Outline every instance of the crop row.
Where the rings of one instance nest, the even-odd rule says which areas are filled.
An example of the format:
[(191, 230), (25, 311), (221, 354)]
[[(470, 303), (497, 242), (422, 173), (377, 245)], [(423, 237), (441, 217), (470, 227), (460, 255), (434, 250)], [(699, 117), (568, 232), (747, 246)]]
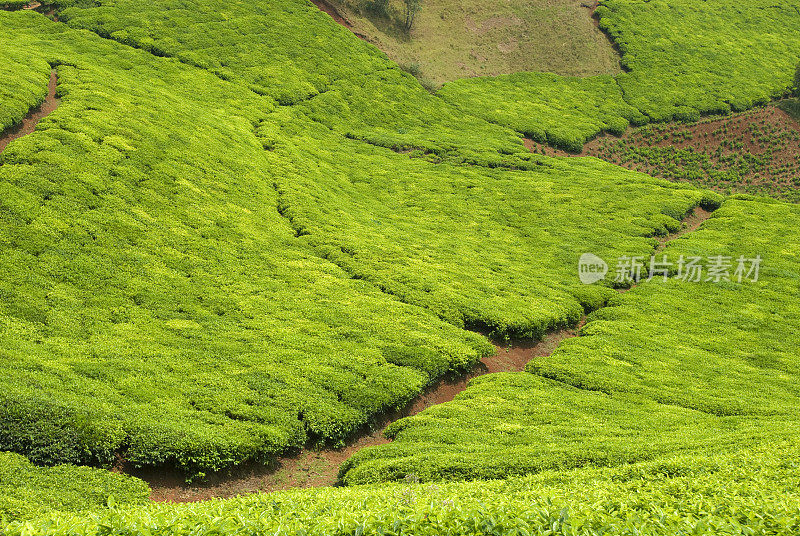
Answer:
[(27, 58), (6, 42), (0, 42), (0, 55), (5, 59), (0, 64), (0, 78), (3, 82), (0, 86), (0, 134), (9, 128), (21, 122), (29, 110), (42, 103), (47, 95), (47, 85), (50, 75), (51, 67), (46, 61), (37, 58), (33, 60)]
[(775, 107), (766, 107), (721, 119), (707, 120), (691, 125), (650, 125), (631, 131), (619, 139), (603, 137), (587, 146), (585, 153), (625, 167), (672, 180), (691, 182), (726, 193), (744, 193), (773, 196), (793, 201), (799, 200), (800, 176), (800, 129)]
[(104, 470), (66, 465), (45, 468), (33, 466), (24, 456), (0, 451), (0, 523), (37, 517), (48, 511), (68, 512), (88, 510), (107, 507), (110, 500), (113, 504), (124, 505), (146, 504), (148, 498), (149, 490), (146, 484), (134, 478), (116, 474)]
[(0, 22), (11, 46), (31, 58), (57, 65), (62, 104), (38, 129), (7, 147), (0, 170), (3, 227), (0, 262), (2, 382), (0, 414), (0, 449), (24, 453), (37, 463), (109, 463), (117, 453), (136, 465), (171, 465), (195, 476), (252, 460), (262, 461), (309, 443), (338, 444), (383, 411), (403, 405), (443, 373), (463, 371), (494, 349), (485, 338), (458, 327), (484, 327), (501, 334), (540, 335), (551, 328), (575, 324), (586, 308), (596, 308), (616, 293), (610, 287), (582, 287), (575, 274), (575, 259), (594, 244), (603, 243), (601, 254), (634, 251), (645, 255), (696, 204), (718, 202), (714, 195), (592, 161), (549, 162), (528, 153), (506, 155), (526, 170), (465, 163), (458, 159), (415, 158), (360, 140), (329, 126), (338, 116), (315, 109), (333, 89), (303, 104), (282, 106), (218, 75), (56, 23), (36, 13), (0, 13)]
[(56, 24), (35, 13), (0, 13), (4, 41), (35, 61), (57, 62), (62, 106), (39, 124), (38, 131), (7, 146), (0, 169), (1, 208), (0, 265), (1, 369), (0, 448), (24, 453), (37, 463), (109, 463), (118, 452), (137, 465), (174, 465), (193, 473), (213, 471), (251, 459), (264, 459), (311, 441), (338, 443), (382, 410), (404, 404), (436, 376), (467, 368), (493, 349), (485, 339), (443, 322), (430, 313), (395, 300), (371, 285), (355, 280), (299, 242), (278, 208), (266, 152), (253, 127), (273, 108), (270, 101), (196, 69)]
[(519, 536), (529, 534), (576, 536), (597, 536), (611, 534), (637, 534), (645, 536), (662, 536), (679, 534), (708, 535), (761, 535), (788, 536), (797, 534), (800, 502), (800, 451), (795, 440), (769, 440), (731, 454), (675, 456), (616, 468), (550, 472), (521, 478), (463, 483), (416, 484), (412, 482), (375, 486), (300, 490), (192, 504), (103, 509), (91, 514), (52, 514), (32, 522), (13, 524), (4, 531), (10, 536), (133, 535), (169, 536), (186, 535), (298, 535), (353, 536), (366, 534), (401, 535), (486, 535)]

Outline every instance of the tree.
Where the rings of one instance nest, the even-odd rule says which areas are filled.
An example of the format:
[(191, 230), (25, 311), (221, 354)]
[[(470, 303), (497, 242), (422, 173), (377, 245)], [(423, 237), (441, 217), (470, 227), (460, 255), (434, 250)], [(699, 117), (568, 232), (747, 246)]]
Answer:
[(421, 8), (421, 0), (404, 0), (404, 4), (405, 8), (404, 13), (404, 28), (406, 32), (410, 32), (414, 22), (415, 17)]

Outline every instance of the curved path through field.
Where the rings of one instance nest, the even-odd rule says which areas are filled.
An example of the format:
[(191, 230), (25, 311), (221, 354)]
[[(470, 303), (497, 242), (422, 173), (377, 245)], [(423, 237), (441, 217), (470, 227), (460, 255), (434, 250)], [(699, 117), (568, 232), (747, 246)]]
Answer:
[[(495, 341), (496, 353), (477, 364), (469, 374), (456, 378), (444, 378), (428, 388), (402, 410), (383, 415), (379, 422), (341, 448), (307, 449), (278, 459), (270, 466), (249, 464), (220, 475), (212, 475), (207, 482), (199, 484), (186, 484), (182, 474), (176, 471), (162, 468), (134, 469), (120, 459), (114, 470), (142, 478), (152, 487), (151, 499), (155, 501), (193, 502), (215, 498), (227, 498), (250, 493), (278, 491), (288, 489), (337, 485), (338, 467), (361, 448), (388, 443), (383, 433), (387, 426), (398, 419), (416, 414), (434, 405), (447, 402), (466, 389), (471, 378), (490, 373), (524, 370), (526, 364), (533, 359), (551, 354), (561, 341), (577, 335), (584, 322), (572, 328), (551, 332), (541, 341), (513, 341), (509, 344)], [(698, 207), (685, 219), (681, 230), (659, 240), (658, 252), (671, 240), (695, 230), (710, 216), (710, 212)]]

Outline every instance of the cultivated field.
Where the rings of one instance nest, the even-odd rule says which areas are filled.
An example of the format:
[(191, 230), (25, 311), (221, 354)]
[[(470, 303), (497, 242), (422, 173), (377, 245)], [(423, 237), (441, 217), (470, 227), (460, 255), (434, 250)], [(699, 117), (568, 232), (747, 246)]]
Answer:
[[(729, 1), (604, 0), (594, 13), (620, 52), (625, 72), (616, 72), (612, 46), (590, 18), (595, 6), (569, 2), (504, 4), (497, 21), (486, 17), (494, 6), (425, 4), (409, 43), (387, 26), (359, 39), (361, 17), (348, 27), (305, 0), (263, 2), (62, 0), (0, 11), (0, 502), (0, 533), (9, 535), (364, 534), (796, 534), (800, 525), (799, 416), (800, 244), (797, 237), (800, 142), (796, 100), (761, 107), (794, 91), (800, 44), (800, 11), (788, 0), (731, 5)], [(434, 95), (397, 63), (411, 57), (448, 83)], [(194, 499), (320, 484), (327, 486), (184, 505), (156, 504), (150, 499)], [(664, 259), (663, 275), (630, 280), (621, 260), (654, 262)], [(605, 279), (587, 285), (577, 264), (587, 253), (606, 263)], [(688, 278), (686, 259), (703, 260), (706, 271)], [(133, 474), (174, 486), (155, 492)], [(467, 78), (480, 67), (503, 76)], [(516, 39), (517, 53), (497, 46)]]

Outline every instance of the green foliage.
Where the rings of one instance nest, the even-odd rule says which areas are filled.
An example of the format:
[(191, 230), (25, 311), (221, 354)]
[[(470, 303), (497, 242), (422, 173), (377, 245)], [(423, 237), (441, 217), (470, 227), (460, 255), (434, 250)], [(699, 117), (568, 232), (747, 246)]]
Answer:
[(145, 507), (104, 510), (92, 516), (60, 514), (25, 524), (14, 524), (6, 529), (7, 536), (49, 536), (122, 534), (155, 536), (252, 534), (341, 536), (362, 534), (465, 535), (504, 535), (537, 534), (595, 536), (614, 534), (638, 534), (647, 536), (696, 535), (757, 535), (790, 536), (798, 533), (800, 514), (800, 452), (796, 441), (770, 441), (735, 453), (712, 456), (686, 455), (609, 469), (552, 472), (521, 478), (467, 483), (415, 484), (411, 483), (361, 487), (301, 490), (185, 505), (152, 505)]
[[(392, 423), (385, 433), (395, 441), (386, 445), (361, 449), (340, 467), (340, 476), (347, 485), (403, 480), (409, 475), (422, 481), (498, 479), (550, 470), (562, 470), (590, 466), (613, 466), (658, 458), (678, 452), (701, 452), (758, 443), (767, 433), (764, 423), (734, 418), (722, 419), (694, 410), (660, 404), (641, 396), (612, 395), (596, 390), (584, 390), (527, 373), (497, 373), (476, 378), (455, 401), (431, 407), (420, 414)], [(789, 434), (783, 423), (768, 428), (773, 437)]]
[(584, 143), (602, 131), (621, 133), (629, 123), (640, 125), (649, 121), (696, 121), (706, 114), (719, 114), (745, 110), (786, 94), (791, 84), (800, 45), (800, 14), (791, 0), (755, 0), (742, 5), (724, 0), (604, 0), (596, 12), (602, 29), (609, 34), (622, 53), (621, 62), (626, 71), (614, 77), (566, 78), (544, 73), (521, 73), (496, 77), (469, 78), (446, 84), (439, 93), (446, 101), (487, 120), (507, 126), (537, 141), (572, 152), (580, 152)]
[(795, 119), (795, 120), (800, 121), (800, 98), (796, 99), (788, 99), (781, 101), (778, 105), (779, 107)]
[(784, 94), (791, 83), (800, 45), (800, 15), (793, 0), (755, 0), (744, 3), (732, 3), (725, 0), (710, 0), (702, 2), (691, 0), (605, 0), (598, 12), (601, 28), (609, 33), (622, 52), (622, 62), (628, 71), (617, 77), (627, 101), (655, 121), (680, 120), (695, 120), (702, 114), (741, 111)]
[(611, 302), (610, 306), (592, 315), (581, 336), (563, 343), (550, 357), (538, 359), (528, 365), (529, 371), (584, 388), (612, 393), (635, 393), (663, 403), (694, 409), (716, 415), (795, 416), (800, 372), (795, 341), (785, 335), (800, 330), (800, 312), (795, 297), (800, 280), (800, 242), (792, 231), (800, 222), (800, 207), (766, 200), (733, 199), (725, 203), (699, 230), (670, 244), (665, 252), (672, 258), (699, 256), (728, 255), (736, 268), (735, 256), (763, 257), (758, 283), (688, 283), (672, 278), (667, 282), (657, 279), (642, 285)]
[(510, 75), (462, 79), (446, 84), (437, 94), (447, 102), (487, 120), (513, 129), (538, 142), (544, 143), (573, 152), (579, 152), (587, 141), (603, 131), (621, 134), (627, 127), (629, 123), (640, 124), (647, 122), (647, 118), (623, 100), (622, 92), (613, 77), (606, 75), (585, 78), (560, 76), (547, 73), (518, 73)]
[(800, 61), (797, 65), (795, 72), (794, 80), (793, 84), (792, 93), (794, 97), (800, 98)]
[(475, 479), (591, 465), (619, 465), (684, 450), (700, 452), (758, 444), (766, 437), (791, 437), (798, 430), (797, 410), (799, 368), (795, 340), (785, 334), (800, 331), (800, 310), (795, 299), (800, 285), (799, 242), (792, 230), (800, 224), (800, 207), (757, 199), (735, 199), (726, 201), (700, 229), (674, 241), (664, 250), (670, 259), (731, 255), (732, 276), (738, 255), (763, 258), (758, 282), (694, 282), (654, 279), (612, 299), (608, 306), (591, 314), (579, 337), (563, 341), (550, 357), (538, 357), (527, 364), (528, 373), (494, 374), (477, 379), (455, 400), (394, 423), (386, 430), (393, 443), (359, 451), (341, 467), (340, 476), (345, 483), (358, 484), (402, 479), (410, 473), (422, 480)]
[(73, 512), (104, 507), (111, 502), (120, 506), (146, 504), (149, 496), (149, 489), (145, 483), (134, 478), (102, 470), (66, 465), (44, 468), (34, 466), (22, 456), (12, 453), (0, 452), (0, 520), (4, 523), (32, 518), (52, 511)]
[(513, 131), (495, 126), (473, 116), (461, 113), (430, 94), (415, 78), (402, 71), (375, 47), (358, 39), (306, 0), (280, 0), (253, 5), (222, 0), (168, 0), (150, 3), (133, 0), (100, 0), (89, 5), (79, 4), (60, 12), (60, 19), (72, 27), (89, 29), (103, 36), (205, 69), (226, 80), (242, 83), (257, 93), (271, 97), (283, 105), (292, 105), (338, 132), (356, 139), (375, 140), (387, 147), (410, 146), (461, 160), (483, 153), (494, 155), (526, 152), (518, 136)]
[[(415, 159), (365, 142), (333, 125), (344, 111), (326, 106), (344, 94), (351, 103), (366, 101), (365, 88), (350, 82), (289, 108), (204, 71), (56, 24), (35, 13), (2, 14), (0, 21), (18, 52), (58, 65), (62, 104), (36, 131), (7, 147), (1, 168), (3, 219), (0, 264), (4, 402), (0, 417), (0, 448), (21, 451), (38, 463), (108, 463), (116, 451), (137, 465), (173, 465), (195, 475), (273, 456), (311, 441), (337, 444), (381, 412), (404, 404), (442, 373), (463, 371), (493, 350), (485, 339), (435, 318), (434, 314), (459, 326), (485, 326), (498, 332), (537, 337), (552, 328), (576, 323), (585, 309), (601, 306), (615, 291), (606, 287), (584, 288), (575, 282), (574, 260), (602, 234), (603, 252), (652, 251), (656, 235), (678, 227), (678, 219), (703, 200), (705, 193), (590, 161), (568, 163), (482, 149), (471, 153), (440, 142), (458, 135), (454, 129), (431, 130), (427, 154)], [(417, 99), (416, 85), (394, 97)], [(442, 102), (428, 95), (425, 107)], [(459, 128), (472, 129), (469, 117)]]
[[(0, 345), (3, 399), (0, 408), (0, 447), (25, 453), (38, 463), (108, 463), (116, 451), (138, 465), (172, 464), (192, 473), (215, 471), (250, 459), (264, 459), (310, 441), (339, 442), (383, 410), (404, 404), (443, 371), (461, 371), (493, 350), (485, 339), (440, 321), (433, 314), (399, 302), (366, 283), (355, 280), (300, 242), (279, 209), (273, 181), (264, 179), (272, 160), (253, 130), (274, 108), (272, 101), (199, 70), (56, 24), (36, 13), (0, 13), (4, 42), (35, 64), (58, 63), (62, 105), (31, 134), (10, 144), (2, 154), (0, 217)], [(415, 352), (417, 359), (397, 359)]]
[(0, 111), (0, 133), (22, 121), (29, 110), (42, 103), (47, 95), (47, 87), (50, 76), (51, 68), (47, 62), (39, 58), (30, 59), (13, 47), (6, 40), (0, 43), (0, 56), (3, 60), (0, 64)]
[(356, 140), (340, 139), (327, 128), (292, 118), (274, 152), (281, 197), (297, 233), (323, 255), (351, 273), (408, 302), (434, 311), (441, 317), (459, 326), (485, 328), (498, 334), (537, 338), (550, 330), (577, 323), (585, 309), (594, 309), (616, 293), (610, 287), (585, 287), (578, 282), (574, 268), (581, 254), (592, 249), (612, 257), (630, 250), (648, 255), (656, 245), (655, 235), (664, 235), (680, 227), (678, 220), (703, 201), (705, 193), (616, 168), (596, 160), (549, 160), (528, 155), (530, 169), (522, 170), (432, 163), (420, 158), (399, 157)]

